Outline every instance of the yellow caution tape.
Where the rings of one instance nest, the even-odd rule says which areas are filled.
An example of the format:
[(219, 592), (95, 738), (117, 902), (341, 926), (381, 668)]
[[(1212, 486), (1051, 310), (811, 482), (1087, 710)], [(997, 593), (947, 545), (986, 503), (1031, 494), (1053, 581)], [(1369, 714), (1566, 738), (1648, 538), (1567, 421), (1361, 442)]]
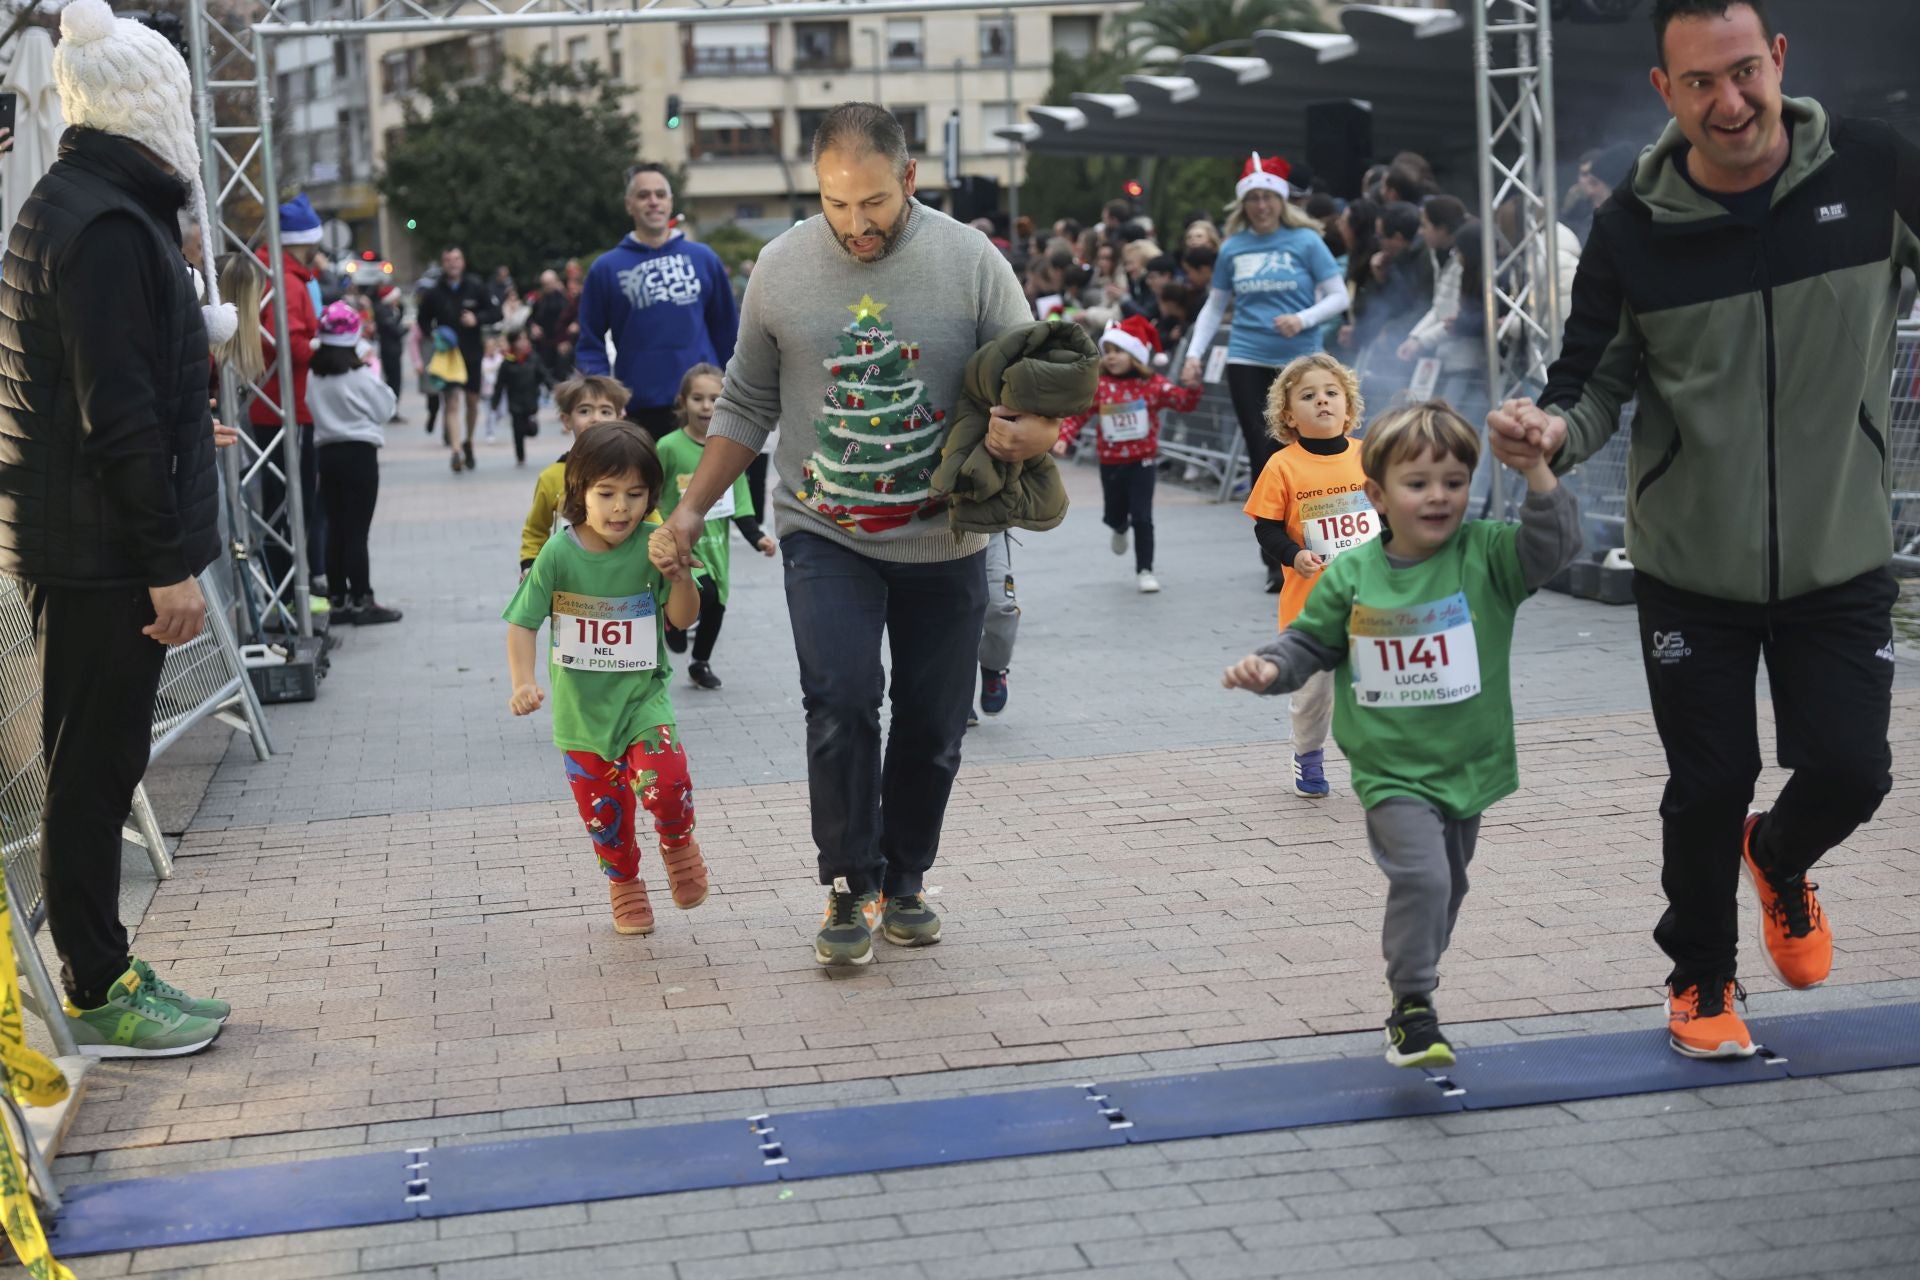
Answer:
[[(4, 876), (0, 876), (0, 1065), (5, 1067), (7, 1089), (16, 1102), (45, 1107), (66, 1099), (69, 1089), (64, 1075), (54, 1063), (25, 1044), (16, 964), (11, 944), (10, 903), (6, 892)], [(0, 1161), (0, 1213), (4, 1213), (5, 1231), (27, 1275), (37, 1280), (73, 1280), (72, 1273), (52, 1256), (31, 1197), (27, 1174), (9, 1126), (0, 1123), (0, 1137), (4, 1137), (4, 1161)], [(31, 1141), (31, 1134), (23, 1133), (22, 1140)]]

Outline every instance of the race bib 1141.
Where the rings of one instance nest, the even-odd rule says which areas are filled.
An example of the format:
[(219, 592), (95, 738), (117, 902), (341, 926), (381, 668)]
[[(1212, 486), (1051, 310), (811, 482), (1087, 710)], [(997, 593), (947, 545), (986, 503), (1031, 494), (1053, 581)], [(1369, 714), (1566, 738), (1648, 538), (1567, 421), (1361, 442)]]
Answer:
[(1362, 489), (1326, 494), (1304, 499), (1300, 505), (1300, 522), (1306, 548), (1329, 562), (1342, 553), (1376, 539), (1381, 534), (1381, 522)]
[(1480, 693), (1480, 669), (1470, 608), (1463, 592), (1446, 599), (1400, 609), (1378, 609), (1354, 603), (1349, 618), (1349, 657), (1357, 706), (1363, 710), (1441, 705), (1465, 701)]
[(599, 597), (556, 591), (553, 596), (551, 624), (552, 665), (572, 670), (618, 672), (648, 671), (658, 668), (658, 653), (654, 598), (650, 591), (626, 597)]

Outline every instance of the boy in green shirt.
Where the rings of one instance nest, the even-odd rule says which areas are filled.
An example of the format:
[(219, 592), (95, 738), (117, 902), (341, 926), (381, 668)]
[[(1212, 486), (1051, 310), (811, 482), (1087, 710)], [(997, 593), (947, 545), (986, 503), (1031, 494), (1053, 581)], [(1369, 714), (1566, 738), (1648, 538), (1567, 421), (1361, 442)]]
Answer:
[[(748, 543), (768, 557), (776, 555), (776, 544), (760, 529), (746, 477), (742, 475), (708, 513), (704, 530), (693, 551), (703, 567), (693, 574), (700, 594), (698, 629), (692, 639), (692, 661), (687, 674), (696, 687), (713, 692), (723, 685), (709, 665), (725, 618), (730, 582), (729, 520), (735, 523)], [(659, 504), (660, 517), (670, 516), (697, 468), (706, 448), (708, 432), (723, 386), (723, 370), (703, 362), (690, 368), (684, 375), (673, 408), (681, 428), (661, 438), (657, 446), (663, 470), (663, 487)], [(688, 637), (686, 630), (668, 629), (665, 642), (675, 654), (687, 651)]]
[(1382, 942), (1394, 1004), (1386, 1023), (1387, 1061), (1396, 1066), (1446, 1066), (1455, 1060), (1432, 1006), (1438, 967), (1462, 903), (1482, 812), (1518, 787), (1509, 675), (1512, 629), (1518, 606), (1579, 553), (1578, 507), (1537, 451), (1525, 474), (1529, 490), (1519, 524), (1463, 520), (1480, 448), (1476, 431), (1444, 402), (1434, 401), (1386, 415), (1367, 433), (1361, 458), (1368, 497), (1388, 532), (1330, 562), (1301, 613), (1276, 639), (1226, 671), (1224, 685), (1267, 694), (1291, 693), (1317, 671), (1337, 669), (1333, 735), (1350, 761), (1356, 793), (1365, 807), (1372, 855), (1390, 881)]
[(652, 814), (674, 903), (683, 910), (698, 906), (708, 895), (708, 875), (694, 833), (694, 808), (684, 752), (677, 739), (662, 626), (687, 626), (698, 613), (698, 596), (679, 568), (669, 580), (652, 564), (642, 530), (661, 490), (661, 468), (648, 435), (631, 423), (612, 421), (579, 438), (566, 462), (563, 514), (571, 525), (545, 542), (506, 610), (513, 714), (530, 715), (546, 700), (534, 677), (537, 629), (549, 619), (555, 744), (564, 752), (568, 780), (609, 882), (615, 929), (622, 934), (648, 934), (655, 925), (645, 886), (639, 877), (638, 807)]

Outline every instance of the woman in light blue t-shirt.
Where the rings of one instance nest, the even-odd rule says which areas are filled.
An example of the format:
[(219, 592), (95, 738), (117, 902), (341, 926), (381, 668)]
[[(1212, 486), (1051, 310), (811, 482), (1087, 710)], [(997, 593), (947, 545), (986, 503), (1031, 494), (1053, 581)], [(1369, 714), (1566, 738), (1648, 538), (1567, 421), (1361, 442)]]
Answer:
[[(1227, 222), (1228, 240), (1221, 246), (1208, 302), (1193, 326), (1183, 381), (1198, 382), (1203, 358), (1231, 303), (1234, 315), (1229, 330), (1227, 377), (1229, 390), (1255, 481), (1277, 446), (1266, 430), (1266, 401), (1272, 381), (1291, 359), (1322, 350), (1321, 324), (1345, 311), (1348, 296), (1339, 266), (1324, 243), (1319, 225), (1289, 203), (1286, 160), (1252, 155), (1236, 187), (1237, 204)], [(1282, 566), (1266, 556), (1269, 593), (1281, 590)]]

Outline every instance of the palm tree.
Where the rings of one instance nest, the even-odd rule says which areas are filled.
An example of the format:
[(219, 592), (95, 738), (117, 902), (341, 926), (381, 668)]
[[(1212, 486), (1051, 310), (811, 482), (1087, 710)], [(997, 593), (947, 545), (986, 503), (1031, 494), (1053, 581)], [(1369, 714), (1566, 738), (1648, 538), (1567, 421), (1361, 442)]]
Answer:
[(1142, 63), (1152, 70), (1169, 70), (1185, 55), (1234, 49), (1245, 53), (1254, 32), (1261, 29), (1321, 31), (1326, 29), (1313, 0), (1155, 0), (1123, 15), (1120, 26), (1121, 47), (1134, 51)]

